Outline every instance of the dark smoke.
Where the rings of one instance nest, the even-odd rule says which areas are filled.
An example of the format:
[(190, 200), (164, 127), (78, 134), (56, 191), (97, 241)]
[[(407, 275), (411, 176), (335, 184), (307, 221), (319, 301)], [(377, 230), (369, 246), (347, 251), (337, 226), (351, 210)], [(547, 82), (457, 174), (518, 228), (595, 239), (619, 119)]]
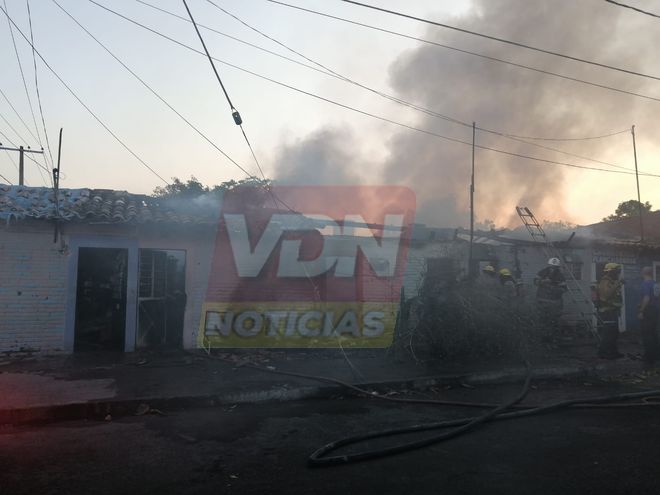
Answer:
[[(623, 129), (634, 123), (645, 128), (647, 138), (656, 133), (653, 115), (660, 107), (658, 103), (599, 89), (426, 45), (400, 55), (390, 68), (390, 83), (397, 95), (409, 101), (468, 122), (476, 120), (478, 126), (527, 136), (578, 137)], [(469, 15), (446, 21), (469, 29), (635, 70), (654, 72), (653, 65), (645, 68), (640, 61), (658, 58), (654, 49), (660, 41), (660, 28), (653, 31), (640, 28), (642, 20), (621, 9), (597, 3), (560, 0), (549, 2), (530, 2), (526, 0), (479, 0)], [(381, 183), (409, 185), (418, 194), (418, 220), (440, 226), (467, 225), (471, 147), (451, 143), (407, 130), (399, 130), (387, 144), (390, 156), (380, 167), (383, 171)], [(571, 220), (571, 215), (563, 209), (564, 190), (572, 185), (573, 177), (592, 179), (596, 190), (600, 173), (567, 174), (565, 168), (477, 150), (476, 167), (476, 212), (479, 220), (492, 219), (500, 226), (516, 224), (514, 206), (526, 205), (543, 218)], [(319, 183), (345, 183), (355, 179), (351, 146), (353, 139), (344, 132), (324, 130), (284, 149), (281, 155), (278, 180)], [(559, 73), (652, 95), (655, 81), (618, 73), (438, 28), (429, 28), (424, 38)], [(630, 147), (630, 136), (622, 135), (612, 139), (566, 143), (543, 143), (568, 151), (619, 163), (617, 152)], [(478, 132), (478, 144), (565, 162), (602, 167), (596, 164)], [(454, 125), (430, 116), (419, 115), (416, 126), (467, 141), (471, 140), (471, 129)]]
[(278, 165), (276, 179), (278, 183), (285, 184), (305, 185), (312, 184), (334, 185), (341, 184), (354, 184), (359, 183), (359, 176), (355, 171), (356, 160), (355, 153), (356, 144), (354, 138), (348, 129), (332, 128), (326, 128), (313, 133), (302, 140), (286, 144), (280, 151), (280, 155), (277, 161)]

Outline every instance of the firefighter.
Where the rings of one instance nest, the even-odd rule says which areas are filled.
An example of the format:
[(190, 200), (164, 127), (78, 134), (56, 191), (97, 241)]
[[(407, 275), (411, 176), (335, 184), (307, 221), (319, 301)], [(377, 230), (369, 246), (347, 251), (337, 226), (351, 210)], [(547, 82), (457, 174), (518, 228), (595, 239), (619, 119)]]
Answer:
[(510, 299), (515, 299), (518, 295), (518, 283), (514, 278), (510, 270), (506, 268), (504, 268), (499, 271), (499, 281), (501, 286), (504, 290), (505, 296)]
[(497, 274), (495, 269), (490, 263), (482, 269), (482, 273), (479, 279), (480, 284), (484, 287), (495, 287), (497, 284)]
[(557, 258), (549, 258), (547, 266), (538, 272), (534, 282), (537, 287), (536, 299), (543, 339), (549, 341), (554, 339), (559, 328), (560, 320), (563, 310), (563, 295), (567, 288), (565, 278), (561, 271), (561, 261)]
[(614, 263), (607, 263), (604, 268), (603, 274), (598, 284), (597, 290), (598, 294), (598, 307), (600, 343), (598, 352), (598, 356), (605, 359), (617, 359), (624, 356), (618, 351), (617, 342), (619, 333), (618, 322), (622, 304), (622, 287), (623, 283), (620, 279), (621, 269), (621, 265)]

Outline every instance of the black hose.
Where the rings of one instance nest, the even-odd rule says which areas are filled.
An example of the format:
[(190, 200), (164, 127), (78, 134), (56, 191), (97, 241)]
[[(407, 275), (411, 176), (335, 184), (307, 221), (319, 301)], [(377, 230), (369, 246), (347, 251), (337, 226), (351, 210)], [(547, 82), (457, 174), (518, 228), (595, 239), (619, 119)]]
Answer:
[[(529, 388), (530, 374), (527, 379), (522, 393), (515, 400), (501, 406), (482, 416), (414, 425), (406, 427), (376, 431), (344, 438), (325, 445), (311, 454), (308, 460), (308, 465), (312, 467), (319, 467), (344, 464), (386, 456), (413, 450), (444, 441), (469, 431), (478, 425), (487, 421), (494, 420), (515, 419), (549, 412), (576, 405), (588, 405), (599, 404), (651, 397), (660, 395), (660, 389), (648, 391), (612, 395), (589, 398), (569, 399), (546, 405), (518, 411), (502, 412), (507, 408), (523, 399)], [(413, 442), (401, 444), (395, 446), (349, 454), (325, 457), (325, 455), (341, 447), (376, 438), (444, 428), (458, 427), (449, 432)]]
[[(308, 460), (308, 464), (315, 467), (342, 464), (392, 455), (417, 449), (455, 437), (465, 433), (490, 420), (506, 410), (522, 401), (530, 390), (532, 375), (530, 364), (526, 363), (528, 372), (521, 392), (512, 400), (496, 407), (483, 415), (462, 420), (461, 424), (451, 431), (430, 437), (385, 448), (338, 456), (322, 457), (326, 454), (342, 446), (377, 437), (394, 435), (408, 432), (411, 427), (381, 431), (346, 438), (325, 445), (311, 454)], [(411, 431), (424, 431), (420, 429)]]

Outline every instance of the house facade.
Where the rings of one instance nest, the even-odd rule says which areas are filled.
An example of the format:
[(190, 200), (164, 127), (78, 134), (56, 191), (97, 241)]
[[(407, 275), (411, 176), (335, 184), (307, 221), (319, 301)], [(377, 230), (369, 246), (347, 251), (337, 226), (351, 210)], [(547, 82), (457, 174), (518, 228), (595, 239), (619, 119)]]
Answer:
[(171, 203), (165, 204), (150, 197), (116, 191), (84, 189), (60, 190), (57, 204), (52, 189), (17, 186), (0, 186), (0, 315), (0, 352), (49, 352), (83, 350), (133, 351), (137, 348), (168, 346), (194, 347), (210, 268), (219, 204)]

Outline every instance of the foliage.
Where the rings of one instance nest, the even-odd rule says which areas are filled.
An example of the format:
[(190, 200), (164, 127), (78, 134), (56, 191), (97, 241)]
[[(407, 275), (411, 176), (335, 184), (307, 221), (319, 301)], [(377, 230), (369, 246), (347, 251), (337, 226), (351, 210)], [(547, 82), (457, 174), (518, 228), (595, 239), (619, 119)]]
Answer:
[(543, 220), (542, 223), (542, 228), (547, 232), (552, 232), (573, 231), (577, 228), (577, 224), (570, 222), (562, 220), (553, 221)]
[[(613, 214), (603, 218), (603, 221), (611, 221), (638, 216), (640, 209), (640, 202), (636, 200), (629, 200), (620, 203)], [(653, 206), (647, 201), (641, 204), (642, 212), (650, 212)]]
[(175, 177), (172, 179), (172, 183), (165, 186), (159, 186), (154, 189), (153, 196), (158, 198), (169, 199), (173, 198), (192, 199), (208, 194), (221, 197), (224, 192), (228, 191), (240, 186), (266, 186), (270, 184), (270, 180), (264, 180), (252, 177), (244, 179), (226, 181), (211, 187), (203, 185), (200, 181), (192, 176), (187, 181), (183, 181)]
[(411, 352), (415, 358), (441, 359), (447, 361), (467, 361), (504, 358), (513, 359), (524, 359), (531, 347), (538, 345), (540, 340), (539, 327), (533, 305), (518, 298), (508, 298), (498, 286), (488, 287), (466, 282), (453, 282), (436, 291), (426, 284), (410, 308), (410, 320), (415, 327), (413, 331), (414, 338), (410, 339)]

